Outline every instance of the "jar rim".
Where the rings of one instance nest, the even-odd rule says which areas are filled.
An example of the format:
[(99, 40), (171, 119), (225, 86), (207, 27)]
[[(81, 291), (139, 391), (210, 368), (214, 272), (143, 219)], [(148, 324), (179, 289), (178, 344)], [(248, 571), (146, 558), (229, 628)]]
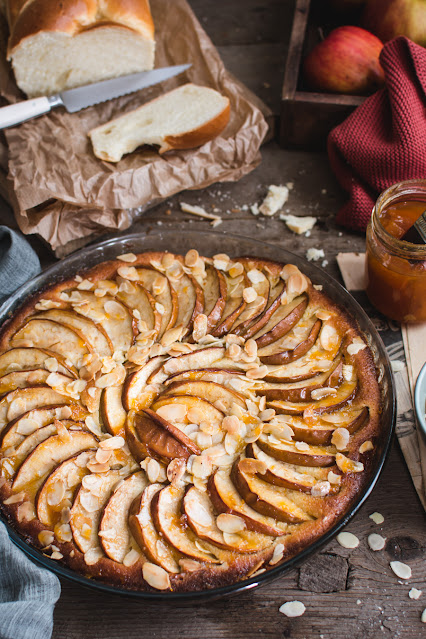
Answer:
[(426, 209), (426, 179), (412, 179), (397, 183), (389, 187), (380, 194), (372, 210), (371, 223), (374, 230), (378, 235), (383, 243), (392, 251), (398, 250), (403, 253), (404, 257), (422, 260), (426, 260), (426, 244), (415, 244), (397, 238), (392, 235), (385, 229), (380, 220), (380, 212), (384, 210), (385, 206), (400, 201), (404, 198), (408, 198), (414, 201), (416, 195), (419, 201), (425, 200), (425, 211)]

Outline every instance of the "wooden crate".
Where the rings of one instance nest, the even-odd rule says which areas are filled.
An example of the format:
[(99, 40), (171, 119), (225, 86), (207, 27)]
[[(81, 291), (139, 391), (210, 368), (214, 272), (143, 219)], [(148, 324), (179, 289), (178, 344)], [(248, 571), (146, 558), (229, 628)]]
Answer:
[(344, 120), (354, 109), (364, 101), (365, 97), (350, 95), (312, 92), (304, 83), (302, 68), (303, 59), (307, 54), (320, 40), (322, 35), (326, 35), (331, 29), (343, 24), (358, 24), (360, 14), (342, 15), (328, 8), (326, 0), (296, 0), (296, 5), (283, 85), (279, 136), (280, 144), (285, 148), (292, 148), (308, 150), (324, 150), (328, 133), (335, 126)]

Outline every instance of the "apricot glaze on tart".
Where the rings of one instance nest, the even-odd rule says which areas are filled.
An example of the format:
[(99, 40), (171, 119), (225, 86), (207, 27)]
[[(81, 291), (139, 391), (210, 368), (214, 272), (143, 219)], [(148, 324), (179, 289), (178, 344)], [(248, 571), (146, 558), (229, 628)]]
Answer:
[(295, 266), (251, 258), (230, 259), (225, 253), (205, 259), (192, 249), (184, 256), (167, 253), (126, 254), (40, 292), (4, 326), (0, 338), (0, 500), (3, 513), (28, 543), (82, 575), (133, 590), (195, 591), (231, 584), (292, 557), (326, 532), (344, 513), (367, 481), (380, 431), (380, 394), (372, 355), (355, 323)]

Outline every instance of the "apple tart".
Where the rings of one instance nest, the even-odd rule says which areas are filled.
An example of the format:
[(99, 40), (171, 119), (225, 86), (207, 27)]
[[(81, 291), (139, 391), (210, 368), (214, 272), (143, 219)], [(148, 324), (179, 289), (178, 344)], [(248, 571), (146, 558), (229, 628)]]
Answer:
[(340, 519), (367, 482), (380, 432), (380, 393), (372, 354), (354, 321), (293, 265), (246, 257), (232, 259), (223, 253), (207, 259), (191, 249), (185, 256), (156, 252), (122, 255), (38, 293), (4, 325), (0, 337), (0, 500), (2, 512), (28, 543), (82, 575), (131, 590), (195, 591), (228, 585), (289, 559), (320, 537)]

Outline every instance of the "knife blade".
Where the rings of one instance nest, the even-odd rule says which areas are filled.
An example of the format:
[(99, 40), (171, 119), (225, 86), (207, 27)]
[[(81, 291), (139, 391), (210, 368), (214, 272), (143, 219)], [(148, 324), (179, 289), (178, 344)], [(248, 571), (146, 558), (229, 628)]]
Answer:
[(187, 70), (192, 64), (182, 64), (128, 75), (87, 85), (73, 89), (67, 90), (55, 95), (29, 99), (15, 104), (0, 108), (0, 130), (9, 127), (49, 112), (54, 107), (63, 106), (71, 113), (78, 111), (89, 106), (131, 93), (164, 81)]

